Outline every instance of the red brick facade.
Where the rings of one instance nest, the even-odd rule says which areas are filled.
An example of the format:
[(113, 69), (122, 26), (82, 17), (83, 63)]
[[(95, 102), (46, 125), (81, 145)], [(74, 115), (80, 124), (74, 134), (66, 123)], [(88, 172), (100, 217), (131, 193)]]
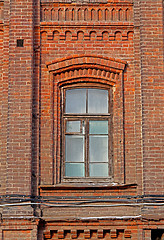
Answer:
[[(161, 239), (164, 231), (164, 179), (163, 175), (164, 165), (163, 137), (164, 83), (164, 4), (163, 0), (95, 0), (85, 1), (21, 0), (6, 0), (0, 2), (0, 66), (0, 140), (0, 239), (5, 240), (30, 239), (34, 240), (57, 239), (115, 239), (119, 240), (128, 239), (138, 240)], [(100, 86), (110, 88), (112, 99), (112, 157), (111, 175), (109, 181), (99, 182), (92, 181), (84, 182), (80, 181), (64, 182), (62, 178), (63, 145), (61, 116), (62, 110), (62, 89), (71, 86)]]

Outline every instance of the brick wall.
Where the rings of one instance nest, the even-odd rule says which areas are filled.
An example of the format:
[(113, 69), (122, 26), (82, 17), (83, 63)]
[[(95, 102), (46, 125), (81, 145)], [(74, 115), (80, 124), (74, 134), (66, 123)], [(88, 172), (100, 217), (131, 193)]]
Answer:
[[(0, 239), (43, 239), (85, 238), (126, 239), (151, 239), (151, 229), (164, 229), (163, 216), (164, 210), (163, 206), (148, 206), (128, 207), (123, 205), (108, 207), (106, 202), (100, 204), (89, 202), (87, 207), (56, 207), (50, 208), (42, 204), (36, 207), (31, 208), (30, 201), (30, 194), (36, 197), (40, 196), (49, 203), (50, 198), (55, 199), (55, 204), (59, 204), (56, 198), (60, 199), (60, 203), (66, 204), (78, 201), (85, 201), (89, 198), (102, 200), (105, 198), (131, 196), (130, 200), (142, 199), (136, 196), (147, 194), (163, 194), (164, 189), (163, 182), (163, 72), (164, 55), (163, 50), (164, 45), (163, 28), (163, 0), (157, 0), (131, 0), (123, 1), (119, 0), (107, 2), (103, 0), (98, 3), (94, 1), (87, 3), (64, 1), (55, 2), (43, 0), (8, 0), (0, 2), (0, 66), (0, 122), (0, 195), (7, 195), (7, 200), (3, 196), (1, 203), (12, 203), (11, 193), (25, 195), (21, 198), (21, 202), (28, 196), (27, 206), (12, 206), (0, 207)], [(111, 83), (113, 91), (113, 105), (114, 117), (113, 121), (114, 157), (113, 166), (114, 174), (113, 185), (93, 187), (94, 186), (62, 185), (60, 179), (61, 148), (60, 115), (60, 89), (63, 79), (70, 84), (72, 80), (68, 81), (70, 76), (76, 76), (87, 75), (87, 79), (94, 77), (99, 80), (105, 73), (99, 69), (96, 73), (90, 69), (85, 69), (84, 64), (89, 63), (93, 70), (96, 59), (100, 59), (100, 65), (104, 63), (104, 71), (111, 72), (115, 70), (120, 77)], [(17, 42), (21, 38), (24, 42), (24, 47), (17, 47)], [(77, 68), (77, 58), (83, 70)], [(68, 66), (72, 67), (71, 72), (66, 70)], [(66, 64), (60, 66), (61, 61)], [(125, 64), (121, 69), (120, 64)]]
[(37, 228), (38, 222), (34, 220), (32, 221), (33, 222), (24, 220), (25, 221), (17, 220), (6, 220), (5, 222), (1, 223), (0, 234), (0, 239), (4, 240), (8, 240), (10, 239), (14, 240), (19, 239), (29, 240), (33, 240), (37, 239)]
[(163, 65), (164, 60), (163, 49), (163, 5), (163, 1), (141, 1), (140, 9), (141, 15), (140, 23), (142, 27), (140, 31), (141, 37), (141, 75), (143, 110), (143, 149), (144, 183), (144, 192), (148, 194), (159, 193), (163, 194), (163, 173), (162, 175), (164, 165), (163, 160), (164, 155), (163, 146), (163, 112), (164, 108), (163, 99), (163, 82), (160, 80), (164, 78)]
[[(4, 88), (4, 93), (9, 95), (3, 100), (3, 112), (7, 111), (6, 116), (4, 114), (4, 121), (5, 119), (4, 127), (6, 130), (3, 143), (4, 147), (7, 151), (4, 156), (7, 164), (6, 193), (19, 193), (30, 194), (31, 184), (31, 107), (32, 109), (31, 101), (32, 87), (33, 65), (33, 11), (32, 13), (33, 5), (32, 1), (23, 2), (17, 1), (6, 1), (4, 4), (4, 10), (5, 14), (4, 23), (5, 28), (4, 39), (4, 73), (3, 78)], [(24, 47), (17, 47), (17, 39), (24, 39)], [(7, 36), (9, 40), (8, 42)]]
[[(0, 29), (0, 64), (2, 67), (3, 63), (3, 29)], [(2, 106), (2, 99), (3, 85), (2, 78), (3, 74), (2, 69), (1, 67), (0, 74), (0, 105)], [(3, 164), (1, 160), (0, 165), (0, 179), (1, 189), (3, 186), (3, 182), (2, 184), (4, 176), (3, 175), (4, 171), (2, 170), (3, 168)], [(0, 109), (0, 129), (2, 129), (2, 107)], [(2, 138), (0, 141), (0, 159), (2, 155)]]

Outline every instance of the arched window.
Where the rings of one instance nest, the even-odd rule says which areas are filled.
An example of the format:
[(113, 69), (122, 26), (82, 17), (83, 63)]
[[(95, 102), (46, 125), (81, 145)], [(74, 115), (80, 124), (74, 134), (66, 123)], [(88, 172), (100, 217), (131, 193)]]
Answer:
[(63, 150), (62, 148), (63, 156), (63, 163), (62, 170), (63, 174), (63, 179), (74, 178), (106, 178), (110, 177), (111, 173), (112, 155), (112, 138), (111, 140), (112, 132), (112, 115), (111, 96), (110, 89), (107, 89), (95, 87), (83, 87), (79, 86), (78, 88), (67, 88), (63, 89), (63, 110), (62, 114), (63, 130)]
[[(50, 120), (47, 125), (43, 124), (41, 129), (46, 129), (46, 135), (41, 134), (42, 145), (41, 158), (42, 162), (41, 169), (41, 175), (45, 182), (52, 182), (53, 185), (59, 185), (65, 187), (71, 186), (79, 187), (79, 183), (97, 184), (106, 182), (108, 184), (115, 182), (124, 183), (124, 147), (123, 124), (123, 73), (126, 63), (123, 61), (101, 56), (87, 55), (77, 55), (55, 60), (47, 64), (50, 75), (50, 87), (51, 89), (49, 97), (50, 104), (48, 112)], [(44, 155), (46, 155), (46, 161), (44, 161)], [(47, 133), (49, 129), (50, 137)], [(42, 100), (43, 104), (47, 101)]]

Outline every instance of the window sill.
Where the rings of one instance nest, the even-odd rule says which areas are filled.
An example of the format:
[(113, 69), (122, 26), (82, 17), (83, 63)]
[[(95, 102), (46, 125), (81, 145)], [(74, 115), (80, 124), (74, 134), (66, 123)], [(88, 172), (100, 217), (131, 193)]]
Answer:
[(137, 188), (137, 184), (133, 183), (134, 184), (126, 184), (110, 183), (111, 184), (103, 183), (66, 183), (60, 183), (62, 184), (52, 185), (40, 185), (39, 188), (41, 190), (65, 190), (63, 189), (72, 190), (78, 190), (83, 189), (87, 190), (98, 189), (105, 190), (110, 189), (108, 190), (121, 189), (135, 189)]

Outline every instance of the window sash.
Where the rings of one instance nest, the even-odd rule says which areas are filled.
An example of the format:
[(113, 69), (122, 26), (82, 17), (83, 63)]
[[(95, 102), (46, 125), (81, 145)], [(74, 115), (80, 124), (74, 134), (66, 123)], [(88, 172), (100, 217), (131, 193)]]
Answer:
[[(101, 164), (108, 164), (108, 175), (102, 176), (104, 175), (100, 176), (103, 178), (105, 177), (106, 178), (110, 176), (110, 170), (109, 163), (110, 153), (109, 148), (111, 144), (111, 142), (109, 136), (109, 129), (111, 129), (110, 122), (111, 122), (109, 118), (110, 117), (102, 118), (98, 118), (94, 117), (90, 118), (66, 118), (68, 117), (64, 118), (64, 137), (63, 141), (64, 145), (63, 148), (64, 152), (63, 171), (63, 177), (65, 178), (69, 178), (72, 176), (66, 176), (65, 173), (65, 164), (69, 162), (70, 163), (75, 163), (75, 161), (70, 161), (72, 160), (67, 161), (66, 144), (66, 138), (69, 136), (74, 136), (75, 138), (82, 137), (84, 138), (84, 160), (82, 161), (76, 161), (76, 163), (84, 163), (85, 173), (83, 177), (88, 178), (86, 177), (91, 177), (90, 174), (89, 175), (91, 165)], [(107, 138), (107, 151), (106, 149), (107, 155), (107, 160), (101, 161), (103, 160), (98, 161), (98, 160), (95, 161), (90, 159), (91, 143), (90, 139), (93, 138), (97, 139), (102, 137)], [(89, 133), (89, 123), (92, 122), (93, 124), (93, 121), (98, 122), (102, 122), (106, 121), (107, 122), (108, 130), (106, 133)], [(66, 129), (67, 123), (70, 121), (78, 121), (80, 120), (81, 124), (80, 132), (67, 132)], [(83, 129), (84, 127), (84, 131)]]
[[(110, 111), (111, 111), (110, 106), (110, 96), (109, 91), (108, 89), (100, 88), (84, 88), (81, 87), (77, 88), (67, 88), (64, 92), (64, 106), (63, 111), (64, 115), (72, 115), (83, 116), (81, 115), (87, 116), (92, 115), (90, 116), (96, 115), (94, 116), (103, 115), (109, 115)], [(99, 112), (94, 109), (94, 103), (89, 103), (91, 102), (91, 98), (90, 96), (94, 93), (90, 92), (95, 90), (100, 91), (102, 92), (100, 93), (97, 92), (99, 96), (99, 99), (96, 98), (98, 98), (96, 94), (93, 101), (94, 101), (98, 109), (102, 109), (104, 104), (105, 104), (105, 110), (103, 111), (99, 111)], [(75, 93), (72, 99), (69, 97), (72, 96), (67, 93), (70, 91), (73, 93), (74, 90), (76, 93), (76, 90), (79, 91), (79, 95), (77, 91), (76, 95)], [(103, 105), (101, 101), (101, 103), (98, 107), (98, 100), (100, 100), (100, 102), (103, 95), (104, 94), (106, 95), (103, 102), (104, 103)], [(70, 105), (74, 105), (75, 109), (80, 109), (80, 111), (79, 112), (75, 110), (76, 111), (71, 111), (70, 108), (71, 108)], [(83, 96), (84, 97), (79, 104), (80, 96)], [(92, 112), (88, 109), (93, 108), (93, 110)], [(76, 103), (80, 105), (77, 108)], [(82, 90), (85, 90), (85, 92), (83, 91), (82, 93)], [(81, 91), (81, 95), (80, 95), (80, 91)], [(70, 100), (70, 104), (68, 103)], [(81, 110), (80, 108), (81, 105)], [(101, 95), (101, 99), (100, 97)]]

